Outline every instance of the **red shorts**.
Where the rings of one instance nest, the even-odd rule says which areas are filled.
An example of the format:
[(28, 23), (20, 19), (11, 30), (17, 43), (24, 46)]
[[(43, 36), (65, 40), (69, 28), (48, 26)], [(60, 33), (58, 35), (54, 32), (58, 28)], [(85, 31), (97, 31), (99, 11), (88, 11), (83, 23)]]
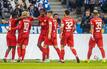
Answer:
[(49, 46), (50, 45), (56, 46), (57, 44), (57, 37), (53, 37), (50, 39), (46, 38), (44, 42), (44, 44)]
[(67, 45), (71, 47), (74, 47), (74, 41), (73, 34), (69, 33), (65, 34), (62, 35), (61, 44), (62, 45), (66, 46)]
[(14, 35), (7, 35), (6, 38), (7, 42), (7, 46), (16, 46), (17, 42), (16, 40), (16, 36)]
[(89, 47), (95, 47), (96, 43), (99, 48), (103, 47), (103, 38), (97, 38), (93, 40), (94, 39), (90, 38), (89, 43)]
[(17, 42), (20, 46), (25, 45), (27, 46), (29, 41), (29, 36), (25, 37), (21, 36), (18, 36), (18, 42)]
[(42, 42), (45, 41), (46, 35), (47, 34), (41, 33), (40, 34), (38, 40), (38, 41), (37, 45), (41, 45)]

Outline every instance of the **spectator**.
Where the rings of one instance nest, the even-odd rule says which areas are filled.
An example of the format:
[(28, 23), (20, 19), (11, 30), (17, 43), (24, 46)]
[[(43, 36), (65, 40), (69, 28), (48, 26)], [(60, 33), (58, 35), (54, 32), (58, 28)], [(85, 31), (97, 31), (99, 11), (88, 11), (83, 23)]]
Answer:
[(83, 28), (83, 33), (89, 33), (90, 31), (90, 23), (91, 15), (90, 10), (88, 10), (85, 12), (85, 16), (84, 14), (82, 19), (81, 26), (82, 30)]
[(37, 7), (34, 7), (34, 11), (33, 15), (34, 17), (38, 17), (40, 15), (39, 11)]
[(32, 5), (34, 4), (30, 5), (28, 9), (30, 13), (30, 16), (33, 16), (34, 12), (34, 5)]
[(90, 0), (84, 0), (85, 11), (90, 8)]
[(81, 8), (83, 5), (83, 0), (76, 0), (76, 6), (77, 6), (76, 10), (77, 14), (81, 14), (82, 13)]
[(37, 0), (29, 0), (29, 3), (34, 4), (36, 4)]
[(43, 6), (48, 12), (51, 8), (50, 5), (48, 1), (49, 0), (44, 0), (43, 2)]
[(38, 6), (38, 10), (41, 11), (39, 10), (44, 8), (43, 7), (42, 3), (39, 3)]
[(57, 13), (52, 16), (57, 20), (57, 21), (59, 28), (61, 25), (61, 19), (60, 19), (58, 14)]
[(90, 0), (90, 8), (91, 14), (93, 12), (96, 2), (95, 0)]
[(14, 12), (17, 13), (18, 17), (20, 17), (22, 13), (23, 10), (22, 10), (20, 5), (18, 3), (16, 6), (16, 10), (15, 8)]

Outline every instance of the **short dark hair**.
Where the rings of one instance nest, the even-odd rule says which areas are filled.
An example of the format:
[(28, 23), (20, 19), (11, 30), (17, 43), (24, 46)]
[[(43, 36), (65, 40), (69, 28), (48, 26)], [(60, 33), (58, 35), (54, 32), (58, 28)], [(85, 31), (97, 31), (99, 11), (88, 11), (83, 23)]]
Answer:
[(53, 11), (49, 11), (46, 13), (50, 13), (53, 14)]
[(66, 10), (64, 11), (66, 15), (70, 15), (70, 11), (68, 10)]
[(56, 13), (52, 15), (54, 16), (53, 17), (56, 15), (59, 15)]
[(46, 10), (44, 9), (40, 9), (40, 11), (42, 11), (46, 12)]
[(17, 13), (13, 12), (11, 13), (12, 17), (12, 18), (16, 18), (17, 17)]

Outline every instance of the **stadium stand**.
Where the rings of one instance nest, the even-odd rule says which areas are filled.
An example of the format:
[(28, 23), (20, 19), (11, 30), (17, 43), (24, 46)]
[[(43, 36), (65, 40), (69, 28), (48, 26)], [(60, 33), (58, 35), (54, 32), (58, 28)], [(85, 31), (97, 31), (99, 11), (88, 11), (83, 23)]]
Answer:
[[(96, 9), (98, 9), (101, 13), (101, 14), (103, 13), (104, 15), (100, 18), (103, 18), (105, 24), (104, 29), (106, 34), (107, 33), (106, 28), (107, 30), (107, 19), (106, 15), (107, 9), (107, 0), (81, 0), (83, 1), (79, 0), (48, 0), (50, 1), (46, 0), (0, 0), (0, 22), (1, 24), (1, 20), (3, 19), (7, 20), (10, 16), (13, 11), (17, 13), (18, 15), (19, 16), (20, 16), (22, 11), (26, 9), (28, 9), (30, 13), (30, 15), (34, 17), (38, 17), (39, 15), (39, 11), (41, 8), (45, 8), (47, 11), (52, 10), (53, 12), (58, 14), (59, 15), (58, 18), (60, 19), (62, 18), (64, 14), (63, 15), (64, 10), (68, 9), (69, 10), (71, 11), (71, 16), (75, 18), (76, 20), (77, 18), (79, 22), (77, 24), (77, 31), (78, 33), (82, 33), (84, 31), (82, 30), (83, 28), (82, 26), (81, 28), (82, 18), (84, 19), (84, 17), (83, 17), (85, 13), (86, 10), (91, 8)], [(6, 28), (2, 27), (5, 25), (0, 24), (0, 33), (1, 31), (2, 33), (2, 29), (4, 32), (7, 32), (3, 30), (4, 29)], [(33, 29), (34, 31), (34, 29), (38, 29), (38, 28), (38, 26), (33, 26), (32, 30)], [(36, 24), (35, 22), (39, 22), (38, 21), (34, 21), (34, 23)], [(35, 28), (33, 27), (37, 27), (37, 28)], [(92, 9), (91, 12), (92, 14)], [(93, 4), (95, 5), (92, 5)]]

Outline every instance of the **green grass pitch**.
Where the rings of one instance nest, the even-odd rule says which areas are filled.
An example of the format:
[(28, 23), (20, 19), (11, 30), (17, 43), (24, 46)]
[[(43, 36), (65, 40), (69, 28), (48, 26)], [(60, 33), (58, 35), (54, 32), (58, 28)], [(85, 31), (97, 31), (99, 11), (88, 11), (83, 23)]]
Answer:
[(107, 69), (107, 63), (103, 63), (100, 61), (91, 61), (90, 63), (86, 63), (82, 61), (81, 63), (77, 63), (74, 61), (67, 61), (64, 63), (60, 63), (56, 61), (52, 61), (49, 63), (41, 63), (37, 60), (27, 60), (23, 63), (13, 63), (7, 62), (9, 63), (0, 62), (0, 69)]

